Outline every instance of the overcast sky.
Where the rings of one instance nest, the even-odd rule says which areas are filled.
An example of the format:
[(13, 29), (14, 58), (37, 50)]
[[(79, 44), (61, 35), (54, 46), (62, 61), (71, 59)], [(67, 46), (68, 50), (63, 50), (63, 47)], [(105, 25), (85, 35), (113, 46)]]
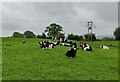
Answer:
[(45, 29), (45, 27), (52, 23), (56, 23), (62, 26), (65, 29), (63, 29), (66, 34), (71, 33), (82, 35), (86, 33), (87, 33), (87, 28), (86, 26), (88, 21), (93, 21), (93, 22), (96, 27), (97, 28), (93, 28), (93, 32), (97, 35), (112, 35), (113, 33), (113, 32), (118, 25), (118, 3), (116, 2), (3, 2), (2, 5), (2, 36), (11, 36), (13, 32), (17, 31), (18, 32), (23, 33), (28, 30), (32, 31), (37, 35), (42, 33)]

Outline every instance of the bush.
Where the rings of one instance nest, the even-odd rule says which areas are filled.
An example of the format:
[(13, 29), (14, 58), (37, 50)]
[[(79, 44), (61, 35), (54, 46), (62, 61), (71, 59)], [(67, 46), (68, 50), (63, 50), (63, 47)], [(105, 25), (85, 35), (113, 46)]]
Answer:
[(12, 36), (14, 38), (23, 38), (23, 35), (22, 34), (18, 32), (14, 32)]
[(115, 39), (111, 37), (105, 37), (101, 39), (104, 41), (114, 41)]
[(73, 40), (78, 40), (76, 41), (83, 40), (83, 36), (76, 35), (70, 34), (68, 34), (68, 39)]
[(46, 39), (52, 39), (52, 37), (46, 37)]
[(96, 41), (103, 41), (100, 39), (96, 39)]
[[(85, 40), (89, 40), (96, 41), (96, 37), (95, 34), (85, 34), (85, 36), (84, 34)], [(92, 35), (92, 37), (90, 36)]]
[(41, 38), (41, 35), (37, 35), (37, 38)]
[(27, 32), (23, 32), (25, 33), (23, 34), (25, 38), (35, 38), (37, 36), (31, 31), (25, 31)]

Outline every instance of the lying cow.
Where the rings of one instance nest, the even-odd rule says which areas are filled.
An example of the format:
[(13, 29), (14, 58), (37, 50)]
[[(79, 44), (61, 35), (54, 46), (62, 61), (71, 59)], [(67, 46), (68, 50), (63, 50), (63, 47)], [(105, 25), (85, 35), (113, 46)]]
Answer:
[(92, 51), (92, 47), (90, 46), (88, 46), (83, 48), (85, 49), (83, 50), (88, 51)]
[(81, 44), (82, 49), (86, 51), (92, 51), (92, 47), (85, 43), (83, 44)]
[(76, 56), (76, 55), (78, 48), (72, 48), (68, 50), (66, 54), (66, 56), (70, 57), (71, 58), (75, 58)]
[(60, 45), (66, 46), (74, 48), (77, 48), (77, 43), (76, 42), (72, 43), (74, 42), (69, 42), (65, 43), (60, 43)]
[(77, 48), (77, 44), (72, 42), (67, 42), (62, 44), (65, 46), (67, 46)]
[(53, 43), (51, 43), (48, 41), (41, 41), (43, 42), (39, 42), (40, 47), (43, 49), (50, 49), (54, 48), (54, 47)]
[(64, 38), (60, 38), (60, 43), (67, 43), (68, 41), (67, 37), (66, 39)]
[(69, 43), (65, 43), (62, 45), (66, 46), (70, 46), (70, 44)]
[(60, 38), (59, 43), (59, 45), (68, 46), (70, 46), (71, 48), (72, 42), (70, 41), (69, 43), (67, 37), (66, 39), (62, 38)]
[(109, 47), (104, 45), (100, 45), (99, 47), (103, 49), (109, 49)]

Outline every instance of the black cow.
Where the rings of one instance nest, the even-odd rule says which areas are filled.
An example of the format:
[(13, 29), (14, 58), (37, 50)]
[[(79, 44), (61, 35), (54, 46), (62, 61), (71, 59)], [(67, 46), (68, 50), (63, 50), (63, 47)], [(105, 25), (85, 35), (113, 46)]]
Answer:
[(71, 58), (75, 58), (76, 57), (77, 49), (79, 48), (72, 48), (66, 52), (66, 56), (70, 57)]
[(77, 57), (76, 56), (77, 50), (80, 48), (77, 48), (77, 43), (75, 42), (76, 43), (72, 43), (71, 49), (68, 50), (66, 54), (66, 56), (70, 57), (71, 58)]

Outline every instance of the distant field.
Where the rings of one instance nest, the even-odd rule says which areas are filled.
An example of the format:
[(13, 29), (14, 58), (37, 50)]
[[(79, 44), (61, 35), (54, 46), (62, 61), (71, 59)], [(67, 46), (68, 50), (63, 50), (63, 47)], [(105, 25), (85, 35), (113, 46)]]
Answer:
[[(102, 41), (86, 42), (93, 47), (93, 51), (91, 52), (87, 52), (80, 49), (82, 48), (79, 49), (77, 53), (77, 57), (73, 59), (71, 59), (65, 56), (65, 54), (68, 50), (70, 47), (61, 46), (57, 46), (53, 49), (43, 49), (39, 48), (38, 42), (43, 40), (41, 39), (24, 39), (28, 42), (24, 45), (20, 43), (23, 39), (11, 38), (3, 38), (2, 41), (2, 61), (3, 65), (2, 70), (3, 71), (2, 76), (3, 80), (118, 80), (118, 42), (116, 41)], [(99, 44), (100, 45), (103, 44), (108, 46), (111, 48), (108, 50), (104, 50), (99, 48)], [(79, 46), (79, 42), (81, 41), (76, 41), (78, 44)]]

